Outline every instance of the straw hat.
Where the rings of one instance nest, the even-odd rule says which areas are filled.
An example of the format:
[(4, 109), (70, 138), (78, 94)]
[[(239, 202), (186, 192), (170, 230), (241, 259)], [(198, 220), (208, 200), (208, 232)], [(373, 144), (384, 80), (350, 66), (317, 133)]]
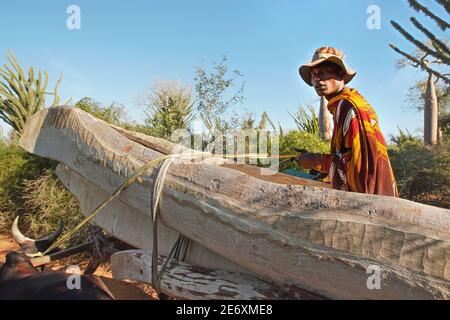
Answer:
[(321, 47), (316, 50), (312, 59), (310, 63), (302, 65), (299, 69), (299, 73), (303, 80), (310, 86), (312, 86), (311, 79), (311, 68), (320, 64), (326, 61), (328, 61), (337, 65), (345, 71), (345, 75), (343, 77), (344, 83), (346, 84), (352, 80), (356, 73), (356, 72), (345, 65), (343, 53), (339, 50), (335, 48), (331, 47)]

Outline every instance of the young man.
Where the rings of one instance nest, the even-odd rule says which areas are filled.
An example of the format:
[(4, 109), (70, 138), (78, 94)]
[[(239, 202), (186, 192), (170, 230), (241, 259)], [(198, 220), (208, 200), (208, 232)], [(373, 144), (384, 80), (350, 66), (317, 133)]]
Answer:
[(398, 196), (397, 187), (389, 159), (385, 142), (379, 126), (378, 118), (374, 110), (365, 99), (354, 89), (345, 86), (357, 73), (346, 66), (341, 52), (337, 49), (330, 47), (323, 47), (317, 49), (310, 63), (302, 65), (299, 70), (300, 76), (308, 85), (313, 86), (319, 96), (324, 96), (328, 101), (328, 109), (333, 116), (334, 129), (331, 141), (331, 154), (322, 154), (308, 153), (300, 155), (295, 159), (306, 169), (314, 169), (324, 172), (328, 172), (332, 186), (336, 189), (364, 193), (392, 196)]

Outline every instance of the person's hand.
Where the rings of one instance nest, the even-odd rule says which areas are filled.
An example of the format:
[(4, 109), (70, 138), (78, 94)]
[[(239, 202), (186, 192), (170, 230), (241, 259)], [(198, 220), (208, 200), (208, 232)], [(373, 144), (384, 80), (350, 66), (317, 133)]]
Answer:
[(295, 158), (295, 160), (305, 169), (310, 169), (321, 164), (321, 154), (315, 153), (304, 153)]

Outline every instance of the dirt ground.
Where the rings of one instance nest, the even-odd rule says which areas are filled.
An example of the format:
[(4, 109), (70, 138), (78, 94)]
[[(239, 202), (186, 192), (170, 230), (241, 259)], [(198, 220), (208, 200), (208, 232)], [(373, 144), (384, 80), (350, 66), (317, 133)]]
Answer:
[[(98, 276), (103, 280), (105, 284), (117, 299), (122, 300), (152, 300), (157, 299), (157, 295), (150, 285), (142, 282), (134, 281), (120, 281), (112, 279), (112, 273), (110, 269), (110, 265), (105, 263), (100, 266), (94, 274)], [(6, 253), (13, 250), (16, 250), (20, 247), (8, 236), (0, 235), (0, 264), (4, 263)], [(64, 271), (71, 263), (64, 261), (54, 261), (45, 268), (56, 271)], [(78, 264), (82, 272), (86, 267), (89, 260), (84, 260)]]

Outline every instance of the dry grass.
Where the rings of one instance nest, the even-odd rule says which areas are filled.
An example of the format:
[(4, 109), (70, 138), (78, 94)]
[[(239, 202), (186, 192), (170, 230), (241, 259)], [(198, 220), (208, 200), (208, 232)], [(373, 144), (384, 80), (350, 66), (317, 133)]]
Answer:
[[(41, 237), (55, 230), (62, 218), (65, 225), (65, 230), (69, 230), (76, 225), (84, 218), (77, 199), (66, 189), (57, 177), (54, 172), (56, 166), (55, 162), (34, 156), (25, 152), (13, 144), (9, 145), (0, 141), (0, 233), (9, 235), (12, 222), (16, 215), (21, 215), (20, 228), (27, 236), (35, 238)], [(80, 243), (96, 232), (102, 232), (99, 228), (88, 225), (66, 244), (71, 245)]]

